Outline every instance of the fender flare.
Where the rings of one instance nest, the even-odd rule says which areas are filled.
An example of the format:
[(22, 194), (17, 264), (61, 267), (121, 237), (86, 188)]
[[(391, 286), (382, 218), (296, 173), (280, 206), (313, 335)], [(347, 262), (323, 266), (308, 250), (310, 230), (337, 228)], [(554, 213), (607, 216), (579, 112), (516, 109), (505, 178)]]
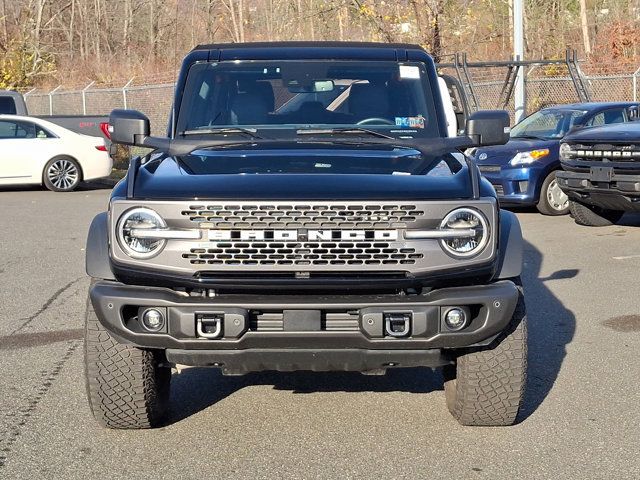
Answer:
[(111, 268), (109, 254), (108, 217), (107, 212), (102, 212), (94, 217), (89, 229), (86, 246), (86, 273), (93, 278), (107, 280), (116, 280)]
[(495, 276), (496, 280), (516, 278), (521, 275), (523, 266), (523, 252), (524, 244), (520, 224), (516, 215), (510, 211), (500, 210), (500, 230), (498, 260), (498, 264)]

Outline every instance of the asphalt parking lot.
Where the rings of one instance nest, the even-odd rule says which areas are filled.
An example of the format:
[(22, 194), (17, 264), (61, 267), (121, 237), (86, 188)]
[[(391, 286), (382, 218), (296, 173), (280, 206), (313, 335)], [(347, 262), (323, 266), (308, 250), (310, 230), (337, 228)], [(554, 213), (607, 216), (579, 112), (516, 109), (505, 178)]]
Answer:
[(427, 369), (392, 371), (382, 377), (335, 373), (255, 374), (243, 377), (224, 377), (212, 369), (189, 369), (173, 376), (170, 420), (165, 427), (152, 431), (110, 431), (99, 428), (91, 417), (85, 397), (82, 360), (83, 313), (89, 281), (84, 272), (84, 242), (91, 218), (106, 207), (109, 190), (90, 186), (72, 193), (54, 193), (36, 188), (0, 190), (0, 478), (432, 478), (640, 478), (640, 383), (640, 281), (640, 216), (626, 216), (621, 225), (597, 229), (576, 226), (570, 218), (547, 218), (531, 211), (518, 212), (526, 239), (524, 284), (530, 323), (529, 380), (526, 403), (518, 425), (506, 428), (472, 428), (459, 426), (447, 412), (440, 374)]

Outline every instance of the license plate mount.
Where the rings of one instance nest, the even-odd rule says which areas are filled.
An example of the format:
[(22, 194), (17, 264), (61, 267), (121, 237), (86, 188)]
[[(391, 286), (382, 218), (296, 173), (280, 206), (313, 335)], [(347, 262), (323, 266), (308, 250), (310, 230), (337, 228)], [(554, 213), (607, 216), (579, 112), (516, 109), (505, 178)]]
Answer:
[(590, 177), (591, 181), (598, 182), (611, 182), (613, 177), (613, 167), (590, 167)]

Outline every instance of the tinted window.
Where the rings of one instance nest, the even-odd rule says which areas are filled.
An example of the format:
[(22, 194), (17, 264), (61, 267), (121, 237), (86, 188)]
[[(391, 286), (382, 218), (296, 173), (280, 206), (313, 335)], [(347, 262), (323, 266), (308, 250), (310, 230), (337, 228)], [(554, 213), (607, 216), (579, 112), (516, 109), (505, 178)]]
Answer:
[(36, 129), (34, 124), (27, 122), (0, 121), (0, 139), (13, 139), (36, 138)]
[(41, 126), (35, 125), (35, 132), (36, 138), (55, 138), (55, 135), (50, 132)]
[(17, 114), (14, 98), (6, 96), (0, 96), (0, 114)]
[(599, 126), (608, 124), (623, 123), (626, 121), (626, 113), (625, 108), (612, 108), (599, 113), (596, 115), (585, 124), (588, 126)]

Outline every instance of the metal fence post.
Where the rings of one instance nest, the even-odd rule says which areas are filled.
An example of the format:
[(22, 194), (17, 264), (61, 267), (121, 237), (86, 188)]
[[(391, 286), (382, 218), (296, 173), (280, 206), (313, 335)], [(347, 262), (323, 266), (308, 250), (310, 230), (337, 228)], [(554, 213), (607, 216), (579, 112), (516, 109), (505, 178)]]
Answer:
[(93, 81), (85, 87), (82, 91), (82, 99), (83, 115), (87, 115), (86, 102), (86, 91), (95, 84), (95, 81)]
[[(35, 87), (33, 88), (27, 92), (23, 94), (23, 97), (25, 101), (25, 103), (26, 105), (28, 100), (29, 95), (35, 91), (36, 89)], [(27, 111), (29, 110), (29, 106), (27, 105)]]
[(62, 85), (58, 85), (56, 88), (49, 92), (49, 109), (50, 115), (53, 115), (53, 95), (56, 91), (62, 87)]
[(633, 74), (632, 80), (633, 88), (633, 101), (636, 102), (637, 100), (638, 81), (638, 77), (640, 74), (640, 66)]
[(123, 103), (124, 109), (127, 109), (128, 108), (127, 99), (127, 95), (126, 90), (130, 85), (133, 81), (135, 77), (133, 77), (123, 86), (122, 90), (123, 98)]

